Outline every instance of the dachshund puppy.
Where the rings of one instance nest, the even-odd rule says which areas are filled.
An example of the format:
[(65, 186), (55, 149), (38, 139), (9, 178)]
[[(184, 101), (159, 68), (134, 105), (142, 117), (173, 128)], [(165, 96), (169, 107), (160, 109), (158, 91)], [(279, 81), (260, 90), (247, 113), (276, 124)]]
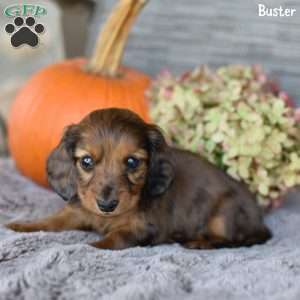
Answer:
[(264, 224), (261, 212), (255, 201), (255, 198), (244, 185), (236, 181), (204, 159), (193, 153), (168, 146), (158, 127), (146, 123), (133, 112), (123, 109), (104, 109), (92, 112), (79, 123), (68, 127), (60, 143), (49, 156), (47, 167), (49, 183), (60, 196), (68, 202), (63, 210), (47, 218), (34, 223), (11, 223), (7, 227), (19, 232), (75, 230), (95, 230), (105, 236), (102, 240), (92, 243), (95, 247), (105, 249), (123, 249), (128, 247), (177, 242), (188, 248), (207, 249), (226, 247), (250, 246), (263, 243), (271, 237), (271, 233)]

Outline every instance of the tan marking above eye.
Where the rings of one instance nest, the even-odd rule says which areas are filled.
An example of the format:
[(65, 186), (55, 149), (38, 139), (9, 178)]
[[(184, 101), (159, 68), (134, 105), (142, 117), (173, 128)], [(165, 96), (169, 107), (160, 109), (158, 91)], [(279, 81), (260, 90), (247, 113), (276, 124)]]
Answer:
[(89, 156), (91, 156), (89, 152), (87, 150), (79, 148), (78, 147), (75, 151), (75, 157), (77, 158), (81, 158), (88, 155)]
[(144, 159), (144, 160), (148, 158), (148, 154), (146, 150), (143, 149), (139, 149), (139, 150), (135, 152), (131, 155), (128, 156), (132, 156), (142, 160)]

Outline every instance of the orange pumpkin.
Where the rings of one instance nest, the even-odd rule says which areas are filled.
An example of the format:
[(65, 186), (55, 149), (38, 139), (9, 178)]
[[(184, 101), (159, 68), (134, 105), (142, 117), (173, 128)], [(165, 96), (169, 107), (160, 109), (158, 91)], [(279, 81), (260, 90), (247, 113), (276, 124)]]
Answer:
[(67, 60), (57, 64), (48, 66), (33, 76), (19, 93), (12, 107), (9, 122), (9, 147), (18, 169), (25, 175), (42, 185), (47, 185), (45, 167), (47, 158), (52, 149), (57, 145), (65, 127), (70, 124), (78, 122), (86, 115), (95, 109), (112, 107), (127, 108), (132, 110), (148, 121), (148, 108), (144, 94), (150, 83), (150, 77), (136, 70), (126, 67), (119, 67), (121, 59), (130, 28), (135, 18), (145, 3), (145, 0), (121, 0), (106, 24), (99, 38), (94, 55), (90, 61), (83, 59), (77, 59)]

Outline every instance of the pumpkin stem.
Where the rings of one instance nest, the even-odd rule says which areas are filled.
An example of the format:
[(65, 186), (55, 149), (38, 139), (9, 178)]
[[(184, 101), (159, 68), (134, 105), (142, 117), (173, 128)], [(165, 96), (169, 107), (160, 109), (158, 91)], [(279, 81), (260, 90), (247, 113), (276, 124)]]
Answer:
[(136, 18), (148, 0), (120, 0), (118, 4), (114, 9), (108, 20), (105, 24), (98, 38), (94, 53), (87, 67), (90, 72), (104, 75), (114, 77), (118, 76), (118, 73), (127, 39), (131, 28)]

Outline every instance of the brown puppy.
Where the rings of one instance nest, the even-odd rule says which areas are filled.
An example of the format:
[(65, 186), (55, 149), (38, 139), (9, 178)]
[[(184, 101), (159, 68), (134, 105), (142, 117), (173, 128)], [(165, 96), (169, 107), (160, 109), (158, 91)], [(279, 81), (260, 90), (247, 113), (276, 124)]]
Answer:
[(162, 134), (156, 126), (147, 124), (134, 113), (124, 109), (105, 109), (92, 112), (78, 124), (68, 127), (60, 143), (49, 157), (47, 170), (50, 184), (57, 193), (68, 202), (63, 210), (43, 220), (33, 223), (12, 223), (7, 226), (13, 230), (28, 232), (43, 230), (56, 231), (77, 229), (95, 230), (104, 235), (103, 239), (92, 244), (94, 247), (110, 249), (121, 249), (138, 245), (154, 245), (164, 243), (178, 242), (189, 248), (207, 249), (211, 248), (249, 246), (262, 243), (271, 238), (271, 233), (263, 223), (262, 216), (253, 196), (244, 185), (234, 180), (198, 155), (168, 146)]

